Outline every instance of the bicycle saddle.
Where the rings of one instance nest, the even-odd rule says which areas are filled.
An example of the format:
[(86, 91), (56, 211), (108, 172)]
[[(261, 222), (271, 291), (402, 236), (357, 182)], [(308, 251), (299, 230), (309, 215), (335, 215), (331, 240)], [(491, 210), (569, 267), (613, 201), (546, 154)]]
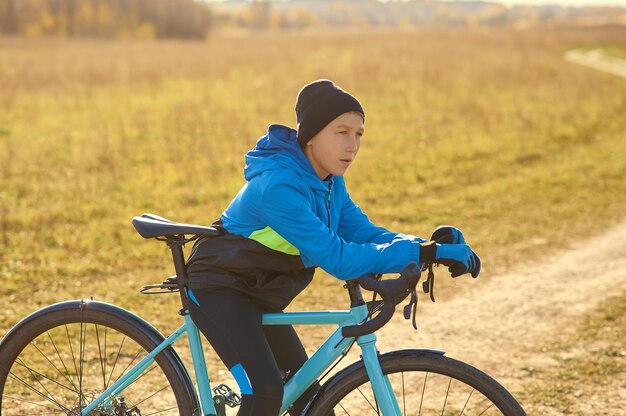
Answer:
[(154, 214), (145, 213), (140, 216), (135, 216), (132, 221), (133, 226), (142, 237), (147, 238), (164, 237), (176, 235), (197, 235), (216, 236), (221, 234), (219, 230), (213, 227), (179, 223), (174, 222)]

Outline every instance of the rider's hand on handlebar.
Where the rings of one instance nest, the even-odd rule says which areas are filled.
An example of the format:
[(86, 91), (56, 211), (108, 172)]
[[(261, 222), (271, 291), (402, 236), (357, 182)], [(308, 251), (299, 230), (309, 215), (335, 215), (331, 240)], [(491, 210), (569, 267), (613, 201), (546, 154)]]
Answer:
[(449, 267), (456, 267), (458, 263), (463, 266), (465, 270), (471, 269), (472, 263), (472, 251), (468, 244), (436, 244), (436, 249), (435, 260)]
[(481, 261), (479, 256), (472, 250), (472, 257), (473, 255), (475, 265), (473, 269), (469, 270), (473, 278), (477, 278), (479, 276), (481, 269)]
[[(463, 261), (448, 261), (453, 263), (452, 265), (446, 264), (446, 261), (441, 261), (442, 264), (448, 265), (452, 278), (469, 272), (475, 279), (480, 274), (481, 266), (481, 261), (477, 254), (472, 250), (467, 263)], [(455, 227), (447, 225), (436, 227), (430, 239), (437, 243), (450, 245), (454, 244), (459, 245), (467, 245), (461, 230)]]
[(436, 244), (437, 248), (435, 256), (435, 259), (448, 267), (452, 277), (456, 277), (469, 272), (474, 278), (479, 275), (481, 267), (480, 259), (477, 254), (473, 252), (470, 246), (466, 244)]
[(463, 234), (461, 230), (455, 227), (447, 225), (443, 225), (437, 227), (433, 232), (430, 239), (437, 243), (444, 244), (466, 244)]

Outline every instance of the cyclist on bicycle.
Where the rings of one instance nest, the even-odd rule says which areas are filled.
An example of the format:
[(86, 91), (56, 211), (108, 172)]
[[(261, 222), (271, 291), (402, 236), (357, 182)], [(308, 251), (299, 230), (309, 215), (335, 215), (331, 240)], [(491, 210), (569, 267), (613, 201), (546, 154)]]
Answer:
[[(392, 232), (373, 224), (348, 195), (343, 176), (358, 154), (364, 129), (365, 112), (357, 99), (329, 80), (317, 80), (303, 87), (297, 96), (296, 105), (297, 130), (281, 125), (271, 125), (268, 131), (245, 156), (245, 184), (214, 225), (223, 233), (217, 237), (206, 237), (197, 241), (188, 260), (190, 315), (233, 375), (242, 392), (242, 403), (238, 415), (278, 415), (282, 402), (284, 381), (298, 370), (308, 357), (292, 326), (261, 326), (262, 313), (282, 311), (312, 280), (315, 267), (319, 267), (343, 281), (368, 273), (398, 273), (412, 262), (421, 264), (439, 262), (476, 277), (480, 271), (480, 260), (460, 236), (460, 244), (436, 244), (411, 235)], [(299, 415), (320, 385), (313, 385), (292, 407), (290, 414)]]

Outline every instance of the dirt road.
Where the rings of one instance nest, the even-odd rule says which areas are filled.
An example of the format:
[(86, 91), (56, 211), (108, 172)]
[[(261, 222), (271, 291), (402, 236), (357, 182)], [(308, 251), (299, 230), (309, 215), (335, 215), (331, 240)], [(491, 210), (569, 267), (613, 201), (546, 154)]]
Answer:
[(626, 59), (618, 58), (605, 55), (601, 48), (589, 51), (575, 49), (567, 52), (564, 57), (567, 61), (575, 63), (618, 76), (626, 78)]
[[(526, 383), (532, 382), (532, 373), (527, 369), (559, 365), (553, 358), (540, 352), (543, 345), (572, 336), (584, 315), (592, 311), (606, 298), (626, 288), (626, 221), (600, 236), (575, 243), (573, 247), (564, 251), (555, 251), (548, 256), (549, 262), (519, 267), (503, 275), (482, 279), (460, 278), (454, 284), (460, 293), (452, 298), (431, 305), (425, 294), (421, 296), (417, 331), (410, 330), (410, 324), (397, 313), (393, 321), (381, 331), (379, 339), (384, 350), (410, 346), (443, 349), (450, 356), (464, 360), (488, 372), (512, 390), (522, 391)], [(622, 379), (598, 391), (582, 392), (579, 411), (588, 408), (594, 414), (614, 415), (626, 408), (626, 382)], [(528, 414), (558, 414), (553, 408), (533, 408)], [(577, 353), (586, 355), (585, 347)]]

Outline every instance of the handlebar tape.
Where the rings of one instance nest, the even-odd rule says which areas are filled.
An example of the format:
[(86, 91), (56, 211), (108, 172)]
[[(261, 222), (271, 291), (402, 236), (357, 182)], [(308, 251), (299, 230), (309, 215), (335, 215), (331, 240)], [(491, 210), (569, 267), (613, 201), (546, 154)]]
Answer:
[(360, 286), (367, 290), (373, 291), (380, 294), (384, 303), (380, 312), (376, 317), (362, 324), (347, 326), (342, 328), (342, 336), (346, 338), (353, 337), (357, 337), (372, 333), (383, 327), (393, 316), (396, 304), (395, 300), (397, 295), (407, 294), (414, 290), (419, 280), (421, 272), (417, 264), (411, 262), (401, 273), (398, 278), (381, 281), (377, 280), (374, 274), (368, 274), (358, 278)]

